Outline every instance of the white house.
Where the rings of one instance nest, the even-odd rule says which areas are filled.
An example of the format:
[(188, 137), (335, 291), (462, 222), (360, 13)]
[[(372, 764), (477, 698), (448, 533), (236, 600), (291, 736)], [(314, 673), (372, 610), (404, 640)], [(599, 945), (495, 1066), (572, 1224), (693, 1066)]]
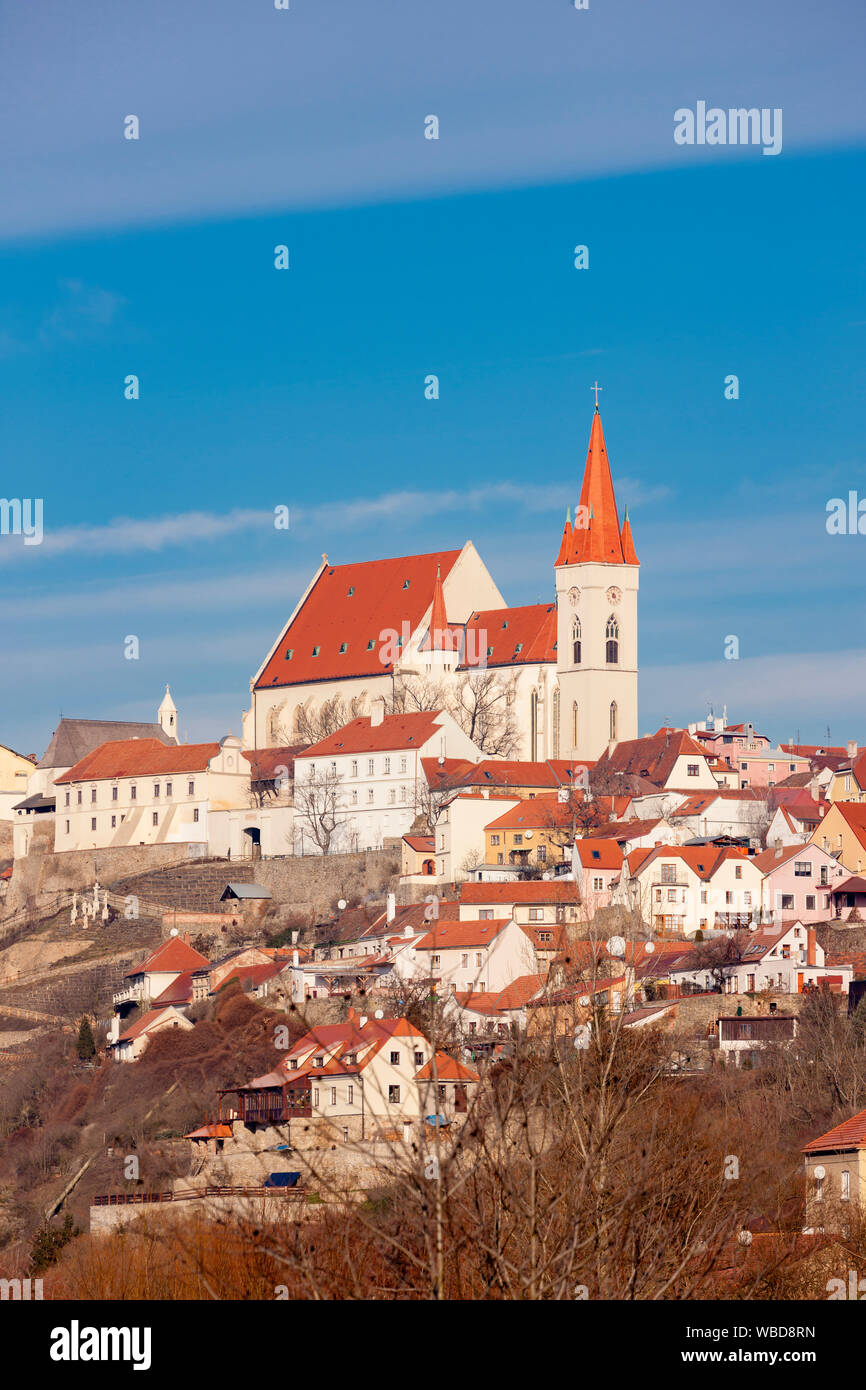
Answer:
[(686, 935), (718, 926), (741, 926), (757, 919), (760, 912), (763, 875), (753, 860), (738, 849), (708, 846), (661, 846), (633, 851), (625, 858), (618, 886), (613, 893), (614, 900), (641, 911), (643, 917), (655, 930)]
[(488, 796), (481, 792), (462, 792), (447, 801), (440, 807), (434, 830), (436, 877), (439, 882), (459, 882), (469, 876), (472, 871), (484, 862), (485, 839), (484, 828), (491, 819), (519, 805), (520, 799), (496, 795)]
[(208, 844), (208, 811), (249, 804), (250, 764), (242, 753), (239, 738), (228, 735), (219, 743), (171, 745), (147, 737), (105, 742), (56, 779), (55, 851), (64, 851), (146, 844), (187, 843)]
[(512, 917), (467, 921), (440, 919), (433, 923), (431, 929), (415, 946), (418, 957), (428, 963), (424, 974), (445, 994), (499, 992), (522, 975), (536, 973), (536, 959), (532, 941)]
[(383, 700), (378, 700), (372, 716), (356, 719), (298, 755), (295, 762), (294, 832), (296, 854), (320, 853), (323, 847), (316, 823), (324, 814), (333, 828), (329, 852), (378, 849), (389, 836), (401, 840), (423, 807), (427, 784), (421, 765), (422, 756), (457, 756), (478, 762), (483, 755), (445, 710), (385, 715)]

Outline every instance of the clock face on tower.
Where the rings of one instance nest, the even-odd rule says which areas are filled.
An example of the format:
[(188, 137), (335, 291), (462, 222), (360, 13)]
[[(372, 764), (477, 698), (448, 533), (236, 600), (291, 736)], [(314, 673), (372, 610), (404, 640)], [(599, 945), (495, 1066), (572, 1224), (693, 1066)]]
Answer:
[(607, 600), (612, 604), (618, 604), (621, 600), (622, 596), (622, 592), (617, 586), (611, 586), (607, 591)]
[(568, 592), (568, 596), (569, 602), (572, 607), (576, 607), (580, 598), (580, 590), (576, 587), (572, 587)]

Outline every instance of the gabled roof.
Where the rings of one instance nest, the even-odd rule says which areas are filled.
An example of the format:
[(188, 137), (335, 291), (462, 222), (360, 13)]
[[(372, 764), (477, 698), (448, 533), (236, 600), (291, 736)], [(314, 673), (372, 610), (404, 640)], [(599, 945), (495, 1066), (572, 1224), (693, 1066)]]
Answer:
[(582, 838), (591, 840), (600, 839), (607, 839), (614, 840), (621, 845), (651, 833), (659, 826), (664, 824), (663, 817), (638, 819), (608, 822), (602, 825), (590, 828)]
[(164, 972), (196, 970), (209, 967), (211, 962), (178, 936), (164, 942), (157, 948), (139, 965), (127, 972), (125, 979), (144, 973)]
[[(589, 518), (586, 526), (575, 523), (568, 563), (595, 562), (620, 564), (637, 563), (636, 557), (628, 560), (625, 556), (611, 473), (599, 410), (596, 406), (593, 416), (586, 464), (580, 496), (580, 516)], [(631, 556), (634, 550), (629, 526), (628, 539)]]
[[(437, 1051), (435, 1055), (436, 1059), (436, 1073), (438, 1081), (478, 1082), (480, 1078), (478, 1073), (442, 1051)], [(434, 1072), (432, 1059), (417, 1072), (416, 1080), (429, 1080), (433, 1078)]]
[(189, 970), (181, 973), (153, 1001), (154, 1007), (160, 1007), (186, 1005), (192, 1001), (192, 991), (193, 971)]
[(432, 835), (419, 835), (407, 834), (403, 836), (403, 841), (413, 850), (420, 853), (431, 853), (435, 848), (435, 837)]
[(393, 665), (383, 648), (390, 630), (400, 635), (404, 621), (414, 633), (432, 602), (437, 569), (446, 580), (461, 552), (455, 550), (336, 566), (324, 565), (256, 682), (256, 689), (379, 675), (393, 671)]
[[(843, 818), (860, 844), (866, 849), (866, 803), (845, 802), (841, 801), (832, 804)], [(797, 809), (792, 807), (792, 814), (798, 815)]]
[(710, 844), (699, 846), (682, 846), (666, 845), (654, 847), (650, 849), (639, 849), (626, 856), (631, 875), (640, 871), (660, 857), (668, 859), (673, 858), (681, 860), (702, 880), (707, 880), (728, 860), (733, 859), (740, 863), (752, 862), (739, 848), (729, 846), (721, 847)]
[(439, 951), (443, 949), (461, 949), (465, 947), (485, 946), (495, 939), (512, 920), (508, 917), (503, 918), (471, 921), (445, 920), (440, 919), (434, 923), (430, 931), (416, 943), (416, 950)]
[(243, 756), (250, 762), (250, 774), (252, 782), (269, 782), (282, 775), (292, 778), (294, 770), (294, 761), (297, 755), (304, 750), (305, 745), (275, 746), (261, 749), (243, 750)]
[(597, 762), (599, 770), (605, 769), (645, 777), (658, 786), (664, 786), (671, 775), (677, 760), (681, 756), (693, 756), (705, 762), (707, 756), (705, 750), (686, 730), (662, 727), (655, 734), (636, 739), (618, 742), (612, 752), (606, 748)]
[[(120, 1043), (132, 1041), (143, 1033), (148, 1032), (160, 1019), (169, 1014), (177, 1012), (171, 1005), (151, 1009), (144, 1014), (125, 1032), (118, 1038), (116, 1043), (110, 1045), (116, 1046)], [(179, 1015), (184, 1022), (188, 1022), (183, 1015)]]
[(416, 750), (425, 746), (442, 726), (438, 723), (442, 710), (385, 715), (379, 724), (373, 725), (369, 716), (356, 718), (324, 739), (304, 750), (298, 759), (314, 759), (318, 757), (380, 751)]
[[(575, 781), (575, 764), (567, 760), (527, 761), (484, 759), (475, 764), (467, 760), (446, 758), (443, 764), (432, 758), (422, 758), (422, 767), (429, 786), (436, 791), (477, 787), (489, 788), (528, 787), (554, 790), (562, 786), (571, 787)], [(590, 761), (583, 761), (577, 767), (590, 769), (595, 765)]]
[(107, 742), (134, 739), (156, 739), (165, 744), (176, 746), (176, 740), (168, 736), (158, 723), (62, 718), (43, 756), (36, 765), (40, 768), (70, 767)]
[(56, 780), (57, 785), (81, 781), (112, 780), (117, 778), (144, 775), (178, 775), (206, 770), (211, 759), (221, 751), (218, 742), (195, 744), (167, 744), (154, 738), (143, 738), (108, 742), (95, 749)]
[(807, 843), (770, 848), (751, 856), (752, 860), (762, 873), (771, 873), (776, 869), (787, 864), (791, 859), (802, 858), (812, 851), (827, 854), (816, 845)]
[(466, 632), (486, 633), (486, 639), (478, 645), (467, 640), (466, 653), (471, 647), (474, 660), (467, 663), (465, 652), (459, 669), (480, 666), (507, 666), (537, 663), (556, 663), (556, 604), (535, 604), (521, 607), (473, 612), (466, 625)]
[(492, 820), (484, 827), (485, 831), (513, 828), (519, 830), (526, 828), (552, 829), (571, 826), (573, 817), (572, 808), (566, 803), (561, 803), (553, 793), (522, 800), (503, 814)]
[(830, 1152), (837, 1150), (858, 1150), (866, 1147), (866, 1110), (862, 1110), (809, 1143), (803, 1147), (802, 1152), (807, 1153)]

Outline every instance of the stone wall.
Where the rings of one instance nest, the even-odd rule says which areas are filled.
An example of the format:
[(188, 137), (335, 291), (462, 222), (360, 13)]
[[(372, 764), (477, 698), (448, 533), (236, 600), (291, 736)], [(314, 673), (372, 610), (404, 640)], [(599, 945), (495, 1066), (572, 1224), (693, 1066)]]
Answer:
[(386, 849), (353, 854), (303, 856), (257, 861), (254, 866), (254, 880), (270, 888), (275, 902), (290, 910), (320, 915), (328, 910), (341, 898), (350, 899), (384, 895), (397, 881), (400, 871), (399, 849)]
[(37, 907), (40, 899), (59, 892), (70, 892), (91, 888), (97, 879), (106, 887), (129, 876), (169, 865), (190, 863), (186, 845), (129, 846), (55, 853), (53, 849), (54, 823), (51, 818), (48, 826), (36, 822), (30, 851), (25, 858), (15, 860), (4, 909), (11, 911), (32, 901)]

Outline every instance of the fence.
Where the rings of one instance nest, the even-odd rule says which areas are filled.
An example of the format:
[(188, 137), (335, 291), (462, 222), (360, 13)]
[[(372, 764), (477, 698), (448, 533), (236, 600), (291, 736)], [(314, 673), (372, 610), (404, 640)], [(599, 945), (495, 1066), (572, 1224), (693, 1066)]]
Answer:
[(277, 1188), (212, 1185), (200, 1188), (161, 1192), (123, 1193), (104, 1194), (93, 1196), (91, 1206), (139, 1205), (153, 1203), (163, 1203), (192, 1200), (208, 1197), (242, 1196), (257, 1197), (271, 1197), (275, 1195), (300, 1197), (305, 1195), (305, 1189), (298, 1186), (291, 1188)]

